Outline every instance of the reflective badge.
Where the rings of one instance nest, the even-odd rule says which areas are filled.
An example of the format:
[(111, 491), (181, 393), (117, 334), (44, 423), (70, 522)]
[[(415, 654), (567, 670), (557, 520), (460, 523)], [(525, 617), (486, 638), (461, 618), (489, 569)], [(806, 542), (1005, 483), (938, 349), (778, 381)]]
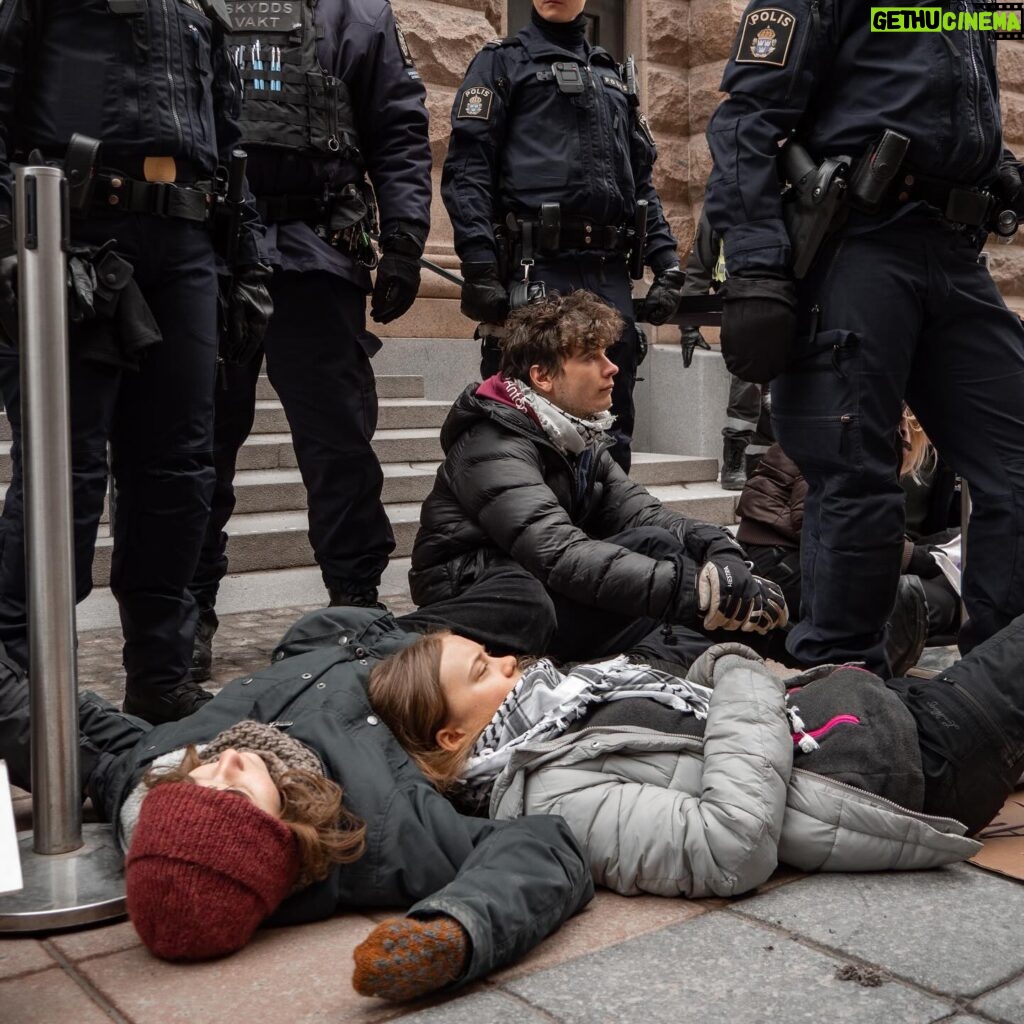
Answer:
[(654, 137), (645, 114), (638, 111), (636, 117), (637, 124), (644, 136), (652, 147), (656, 145)]
[(413, 57), (401, 27), (396, 20), (395, 27), (398, 44), (404, 64), (408, 69), (415, 66)]
[(468, 89), (463, 93), (456, 116), (457, 119), (473, 118), (485, 120), (489, 120), (492, 105), (493, 93), (489, 88), (476, 86)]
[(775, 8), (767, 7), (754, 10), (747, 15), (741, 34), (735, 62), (742, 63), (766, 64), (781, 67), (785, 66), (797, 24), (796, 18), (789, 12)]

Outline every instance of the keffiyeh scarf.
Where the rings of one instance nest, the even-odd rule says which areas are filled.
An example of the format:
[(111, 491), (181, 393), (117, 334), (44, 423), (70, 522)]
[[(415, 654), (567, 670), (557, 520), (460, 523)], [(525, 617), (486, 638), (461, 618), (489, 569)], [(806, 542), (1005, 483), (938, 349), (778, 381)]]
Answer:
[(461, 780), (473, 798), (483, 798), (517, 749), (528, 743), (555, 738), (561, 735), (593, 705), (615, 700), (643, 697), (702, 719), (706, 718), (711, 695), (710, 689), (644, 665), (632, 664), (625, 654), (604, 662), (579, 665), (563, 675), (547, 658), (529, 667), (506, 698), (478, 739), (462, 773)]
[(590, 418), (578, 417), (558, 407), (520, 380), (503, 380), (503, 384), (510, 400), (522, 411), (529, 411), (555, 446), (564, 454), (579, 454), (594, 440), (610, 430), (616, 417), (606, 410)]

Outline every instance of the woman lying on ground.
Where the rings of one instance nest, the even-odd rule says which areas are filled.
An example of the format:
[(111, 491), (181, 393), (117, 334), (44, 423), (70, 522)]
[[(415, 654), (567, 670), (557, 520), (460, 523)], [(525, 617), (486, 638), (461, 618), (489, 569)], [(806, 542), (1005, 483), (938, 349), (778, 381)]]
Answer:
[(370, 702), (428, 776), (458, 800), (479, 799), (497, 819), (544, 812), (562, 815), (584, 845), (594, 881), (624, 894), (736, 896), (767, 880), (780, 860), (806, 871), (928, 868), (969, 857), (979, 845), (963, 837), (989, 823), (1021, 776), (1024, 754), (1024, 615), (934, 680), (882, 679), (856, 666), (822, 667), (785, 681), (775, 676), (754, 652), (738, 644), (719, 645), (700, 657), (685, 680), (622, 657), (561, 672), (544, 659), (522, 669), (513, 658), (491, 658), (475, 643), (450, 634), (427, 635), (377, 667), (371, 675)]
[[(321, 919), (353, 907), (411, 907), (405, 917), (381, 923), (356, 951), (355, 987), (364, 994), (400, 999), (476, 978), (521, 956), (589, 900), (593, 890), (580, 849), (563, 821), (549, 816), (503, 823), (463, 816), (427, 781), (371, 710), (365, 688), (371, 665), (415, 639), (379, 609), (337, 608), (309, 614), (290, 630), (269, 669), (230, 684), (198, 712), (179, 722), (152, 727), (87, 693), (79, 701), (81, 775), (85, 792), (127, 849), (125, 878), (129, 914), (145, 945), (160, 958), (195, 961), (221, 956), (243, 947), (263, 920), (282, 925)], [(30, 760), (27, 683), (15, 668), (0, 658), (0, 750), (15, 784), (28, 789)]]

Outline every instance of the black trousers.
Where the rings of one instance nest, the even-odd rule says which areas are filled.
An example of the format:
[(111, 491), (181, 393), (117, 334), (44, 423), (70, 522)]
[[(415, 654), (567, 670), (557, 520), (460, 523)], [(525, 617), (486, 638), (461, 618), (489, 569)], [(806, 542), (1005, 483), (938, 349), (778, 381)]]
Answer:
[[(349, 592), (377, 587), (395, 540), (381, 500), (383, 473), (371, 443), (377, 425), (378, 407), (374, 374), (366, 348), (375, 344), (365, 329), (365, 296), (358, 288), (327, 272), (283, 272), (275, 273), (271, 286), (275, 310), (264, 344), (268, 376), (284, 407), (308, 501), (309, 538), (327, 588)], [(201, 607), (214, 607), (219, 584), (228, 570), (226, 525), (236, 505), (233, 484), (238, 454), (254, 423), (257, 381), (264, 354), (260, 353), (247, 365), (226, 367), (225, 384), (216, 391), (215, 450), (216, 484), (200, 559), (190, 587)]]
[[(631, 445), (635, 424), (635, 407), (633, 399), (639, 353), (638, 336), (633, 312), (632, 283), (625, 260), (621, 258), (606, 259), (590, 256), (547, 260), (538, 259), (531, 270), (530, 279), (544, 282), (548, 292), (557, 291), (562, 294), (582, 289), (592, 292), (619, 312), (625, 324), (618, 341), (609, 348), (608, 357), (619, 368), (613, 382), (611, 411), (617, 418), (610, 433), (617, 440), (609, 452), (618, 464), (628, 473), (631, 461)], [(487, 379), (498, 371), (500, 352), (493, 339), (484, 339), (481, 351), (481, 377)], [(508, 287), (522, 278), (521, 268), (514, 268)]]
[(974, 647), (963, 659), (932, 680), (906, 678), (891, 680), (887, 685), (898, 693), (916, 719), (925, 779), (925, 813), (955, 818), (967, 825), (969, 832), (976, 832), (991, 820), (1020, 779), (1024, 766), (1024, 618), (1020, 616), (988, 640)]
[[(163, 342), (146, 350), (139, 371), (133, 372), (76, 357), (74, 328), (70, 342), (71, 445), (76, 599), (81, 602), (92, 590), (92, 564), (108, 476), (107, 447), (110, 443), (116, 502), (110, 586), (119, 606), (124, 638), (124, 662), (129, 693), (169, 690), (189, 678), (196, 606), (187, 588), (198, 557), (214, 481), (212, 450), (213, 396), (216, 359), (216, 277), (212, 244), (205, 228), (189, 222), (138, 215), (100, 217), (75, 225), (74, 240), (99, 244), (111, 238), (135, 269), (135, 277), (161, 329)], [(24, 525), (20, 359), (16, 350), (0, 347), (0, 387), (12, 430), (12, 475), (0, 523), (0, 639), (14, 661), (26, 666), (28, 661)]]
[(788, 649), (803, 664), (863, 660), (880, 675), (886, 674), (882, 631), (896, 591), (904, 529), (904, 495), (896, 476), (902, 452), (897, 429), (905, 397), (944, 461), (969, 481), (973, 503), (963, 594), (971, 622), (960, 632), (961, 651), (994, 634), (1024, 610), (1024, 327), (1003, 301), (988, 271), (977, 263), (977, 245), (937, 217), (911, 212), (887, 224), (852, 223), (826, 246), (811, 274), (799, 286), (803, 324), (792, 362), (772, 384), (772, 419), (777, 439), (808, 482), (801, 543), (802, 597), (800, 620), (789, 635)]

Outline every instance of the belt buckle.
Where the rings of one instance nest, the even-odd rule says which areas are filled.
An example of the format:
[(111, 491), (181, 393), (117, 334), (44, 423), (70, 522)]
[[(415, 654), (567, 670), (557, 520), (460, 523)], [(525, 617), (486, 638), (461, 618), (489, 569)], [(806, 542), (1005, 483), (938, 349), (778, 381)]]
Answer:
[(146, 187), (149, 197), (146, 204), (152, 214), (163, 217), (167, 216), (171, 195), (175, 187), (172, 183), (161, 181), (148, 182)]

